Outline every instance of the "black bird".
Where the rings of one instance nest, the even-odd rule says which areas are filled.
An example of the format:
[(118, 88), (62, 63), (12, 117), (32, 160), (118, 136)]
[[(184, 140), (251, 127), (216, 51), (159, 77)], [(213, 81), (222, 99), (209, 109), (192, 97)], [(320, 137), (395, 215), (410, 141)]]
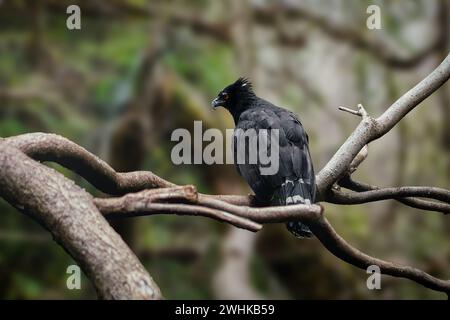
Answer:
[[(276, 106), (269, 102), (255, 95), (250, 81), (244, 78), (239, 78), (236, 82), (224, 88), (212, 102), (213, 109), (222, 106), (232, 114), (235, 124), (235, 128), (233, 136), (235, 163), (238, 171), (246, 180), (254, 192), (259, 201), (276, 205), (288, 205), (301, 203), (310, 204), (315, 202), (315, 177), (308, 144), (308, 136), (296, 115), (292, 112)], [(246, 163), (237, 163), (237, 140), (242, 139), (242, 132), (252, 128), (258, 132), (262, 129), (269, 130), (278, 129), (279, 137), (278, 171), (274, 174), (268, 175), (261, 174), (261, 165), (259, 157), (257, 163), (249, 163), (249, 152), (256, 152), (257, 143), (248, 143), (245, 151)], [(309, 228), (303, 223), (297, 221), (287, 222), (287, 229), (299, 238), (308, 238), (314, 236)]]

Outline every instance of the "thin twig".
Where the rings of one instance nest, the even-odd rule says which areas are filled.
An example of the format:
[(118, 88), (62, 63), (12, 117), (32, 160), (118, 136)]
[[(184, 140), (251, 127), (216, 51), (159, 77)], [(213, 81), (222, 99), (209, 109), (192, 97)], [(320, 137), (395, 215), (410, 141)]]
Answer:
[(342, 111), (347, 112), (354, 115), (362, 117), (362, 118), (369, 117), (369, 116), (362, 104), (358, 104), (358, 110), (351, 109), (346, 107), (339, 106), (338, 109)]
[(346, 193), (341, 191), (333, 190), (333, 196), (327, 198), (334, 203), (345, 204), (360, 204), (384, 200), (401, 198), (412, 197), (428, 198), (447, 202), (450, 192), (447, 190), (440, 188), (407, 186), (405, 187), (396, 187), (375, 189), (368, 191), (352, 193)]
[(347, 112), (354, 115), (359, 116), (361, 116), (360, 112), (356, 110), (351, 109), (346, 107), (339, 106), (338, 109), (342, 111)]
[[(415, 208), (423, 210), (432, 211), (438, 212), (446, 214), (450, 213), (450, 204), (440, 202), (421, 199), (408, 197), (393, 197), (393, 199), (405, 205)], [(345, 178), (339, 181), (340, 186), (344, 187), (350, 190), (358, 192), (364, 192), (383, 189), (377, 186), (367, 184), (355, 181), (349, 176), (346, 176)], [(335, 190), (333, 193), (328, 195), (327, 198), (328, 201), (333, 202), (340, 201), (337, 203), (346, 204), (353, 204), (351, 199), (336, 198)], [(444, 190), (448, 192), (447, 190), (443, 189)]]

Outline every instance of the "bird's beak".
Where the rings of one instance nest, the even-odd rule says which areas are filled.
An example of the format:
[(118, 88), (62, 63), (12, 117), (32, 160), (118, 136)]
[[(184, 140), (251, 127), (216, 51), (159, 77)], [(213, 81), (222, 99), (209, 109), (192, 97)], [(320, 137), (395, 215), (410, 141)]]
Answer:
[(223, 106), (223, 105), (225, 101), (221, 99), (218, 97), (214, 99), (211, 103), (212, 108), (216, 109), (217, 108), (221, 106)]

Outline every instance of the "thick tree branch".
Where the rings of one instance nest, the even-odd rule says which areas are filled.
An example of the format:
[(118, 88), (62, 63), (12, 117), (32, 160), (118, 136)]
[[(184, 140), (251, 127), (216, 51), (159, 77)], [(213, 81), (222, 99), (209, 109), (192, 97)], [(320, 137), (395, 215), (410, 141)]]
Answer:
[[(365, 145), (351, 162), (349, 169), (343, 178), (338, 181), (337, 184), (348, 189), (359, 192), (359, 194), (344, 193), (338, 188), (333, 188), (326, 194), (326, 201), (338, 204), (357, 204), (388, 199), (394, 199), (408, 206), (419, 209), (431, 211), (441, 212), (445, 214), (450, 213), (450, 204), (434, 201), (425, 200), (416, 198), (405, 198), (409, 194), (414, 197), (413, 192), (419, 197), (430, 198), (443, 201), (448, 202), (448, 190), (438, 188), (437, 190), (433, 187), (421, 187), (421, 190), (404, 189), (409, 187), (386, 188), (382, 188), (365, 184), (352, 180), (351, 175), (368, 156), (368, 145)], [(359, 103), (358, 110), (355, 110), (339, 106), (339, 110), (347, 112), (362, 117), (369, 117), (363, 106)], [(442, 195), (437, 195), (438, 198), (429, 195), (429, 191), (434, 192), (438, 191)], [(403, 189), (398, 193), (398, 188)], [(376, 191), (369, 194), (368, 191)], [(383, 189), (383, 191), (378, 190)]]
[[(73, 171), (85, 179), (102, 192), (113, 195), (121, 195), (132, 192), (136, 192), (147, 189), (175, 187), (176, 185), (163, 179), (149, 171), (141, 171), (118, 173), (111, 166), (84, 148), (64, 137), (55, 134), (41, 133), (29, 133), (6, 138), (0, 138), (0, 143), (4, 143), (17, 148), (35, 160), (54, 162), (67, 168)], [(251, 206), (256, 206), (260, 205), (253, 195), (246, 196), (234, 195), (206, 195), (209, 197), (231, 203), (236, 205)]]
[(333, 157), (317, 175), (317, 185), (319, 193), (322, 195), (337, 181), (347, 172), (352, 161), (364, 146), (374, 140), (379, 138), (385, 134), (397, 124), (402, 118), (447, 81), (450, 77), (450, 55), (448, 55), (444, 61), (429, 75), (423, 80), (401, 97), (392, 105), (379, 117), (375, 119), (368, 116), (364, 117), (358, 126), (339, 149)]
[(106, 299), (158, 299), (162, 297), (158, 287), (129, 248), (101, 215), (93, 203), (92, 196), (59, 173), (52, 169), (42, 165), (31, 159), (15, 148), (0, 142), (0, 196), (16, 207), (20, 211), (31, 217), (52, 233), (54, 238), (77, 262), (92, 281), (100, 297)]
[(109, 194), (119, 195), (151, 188), (176, 186), (148, 171), (141, 171), (121, 173), (117, 172), (105, 162), (82, 147), (67, 139), (59, 135), (42, 133), (30, 133), (7, 138), (0, 138), (0, 142), (17, 148), (32, 158), (39, 161), (49, 161), (57, 163), (73, 171), (83, 177), (94, 186), (100, 190)]

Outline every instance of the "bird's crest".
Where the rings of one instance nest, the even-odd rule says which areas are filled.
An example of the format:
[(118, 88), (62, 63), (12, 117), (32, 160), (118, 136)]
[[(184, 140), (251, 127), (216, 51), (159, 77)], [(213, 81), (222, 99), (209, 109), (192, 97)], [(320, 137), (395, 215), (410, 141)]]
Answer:
[(252, 84), (248, 78), (240, 77), (235, 83), (234, 85), (241, 88), (247, 88), (248, 90), (252, 90)]

